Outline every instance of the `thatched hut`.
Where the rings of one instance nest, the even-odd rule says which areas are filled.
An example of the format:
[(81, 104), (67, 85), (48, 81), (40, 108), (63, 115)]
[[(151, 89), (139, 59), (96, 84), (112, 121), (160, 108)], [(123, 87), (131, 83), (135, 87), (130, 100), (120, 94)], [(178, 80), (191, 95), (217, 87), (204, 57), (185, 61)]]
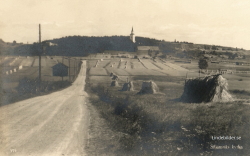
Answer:
[(117, 80), (113, 80), (111, 83), (111, 87), (118, 87), (119, 85)]
[(124, 83), (123, 87), (122, 87), (121, 91), (133, 91), (134, 89), (133, 90), (134, 86), (133, 88), (133, 83), (131, 80), (130, 82)]
[(148, 81), (150, 82), (143, 82), (142, 84), (141, 91), (140, 89), (139, 94), (153, 94), (159, 91), (158, 86), (152, 81)]
[(233, 99), (231, 95), (227, 92), (227, 88), (228, 84), (226, 79), (224, 78), (219, 74), (215, 75), (207, 76), (204, 78), (199, 78), (187, 80), (184, 87), (184, 91), (182, 97), (181, 95), (181, 100), (185, 102), (192, 102), (196, 103), (207, 102), (226, 102), (233, 101)]

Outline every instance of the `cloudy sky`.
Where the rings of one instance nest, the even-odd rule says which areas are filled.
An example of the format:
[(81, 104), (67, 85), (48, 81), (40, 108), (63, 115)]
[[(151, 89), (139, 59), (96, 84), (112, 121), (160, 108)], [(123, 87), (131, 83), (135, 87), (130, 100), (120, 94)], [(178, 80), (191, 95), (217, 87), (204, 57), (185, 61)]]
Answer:
[(137, 36), (141, 36), (172, 41), (176, 40), (181, 41), (228, 46), (250, 49), (250, 0), (0, 0), (0, 38), (7, 42), (11, 42), (15, 39), (17, 42), (32, 43), (38, 41), (38, 24), (41, 23), (42, 27), (42, 40), (57, 38), (76, 35), (93, 36), (130, 35), (131, 27), (134, 26), (134, 31)]

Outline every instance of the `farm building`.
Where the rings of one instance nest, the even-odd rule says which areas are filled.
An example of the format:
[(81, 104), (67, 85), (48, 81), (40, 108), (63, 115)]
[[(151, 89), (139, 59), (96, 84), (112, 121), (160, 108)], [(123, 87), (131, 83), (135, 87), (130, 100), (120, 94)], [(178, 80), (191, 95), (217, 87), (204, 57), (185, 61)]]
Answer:
[(249, 66), (250, 64), (250, 63), (246, 62), (235, 62), (236, 65), (244, 65)]
[(155, 52), (159, 53), (160, 51), (158, 46), (139, 46), (138, 45), (136, 54), (139, 56), (147, 56), (151, 53), (157, 53)]
[(55, 43), (50, 42), (46, 43), (50, 46), (59, 46)]
[(138, 46), (137, 48), (137, 52), (156, 52), (160, 51), (158, 46)]
[(213, 58), (213, 56), (208, 54), (204, 54), (204, 58), (209, 59), (209, 58)]
[(244, 62), (236, 62), (236, 65), (244, 65)]
[(115, 56), (120, 55), (135, 55), (135, 52), (119, 51), (117, 51), (105, 50), (105, 52), (104, 50), (102, 54), (105, 55), (117, 55)]
[(224, 49), (221, 47), (217, 47), (217, 50), (222, 51)]
[(59, 76), (63, 77), (64, 76), (68, 76), (68, 66), (67, 66), (62, 63), (59, 63), (53, 66), (52, 67), (52, 75), (55, 76)]
[(228, 59), (230, 57), (226, 55), (218, 55), (222, 58)]

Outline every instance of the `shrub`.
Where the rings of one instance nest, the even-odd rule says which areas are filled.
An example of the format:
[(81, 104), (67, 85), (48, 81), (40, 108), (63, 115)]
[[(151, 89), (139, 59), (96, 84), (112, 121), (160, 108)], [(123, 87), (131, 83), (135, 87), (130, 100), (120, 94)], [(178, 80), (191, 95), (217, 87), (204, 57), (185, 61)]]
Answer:
[(207, 69), (208, 65), (208, 61), (205, 59), (200, 59), (198, 63), (200, 69)]

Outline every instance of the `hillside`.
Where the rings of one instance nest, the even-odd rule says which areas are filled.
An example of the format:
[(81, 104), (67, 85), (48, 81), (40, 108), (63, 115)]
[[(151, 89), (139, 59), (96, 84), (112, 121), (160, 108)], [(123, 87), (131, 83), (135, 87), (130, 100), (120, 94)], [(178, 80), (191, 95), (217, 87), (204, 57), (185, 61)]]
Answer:
[[(227, 47), (211, 45), (201, 44), (197, 44), (186, 42), (177, 42), (179, 41), (171, 42), (143, 37), (136, 37), (136, 43), (131, 42), (128, 36), (105, 36), (101, 37), (93, 36), (90, 37), (86, 36), (68, 36), (66, 37), (43, 41), (45, 55), (75, 56), (85, 56), (96, 53), (101, 53), (106, 50), (114, 51), (118, 51), (135, 52), (138, 46), (159, 46), (160, 50), (166, 55), (170, 54), (179, 57), (192, 58), (202, 56), (206, 53), (213, 53), (217, 55), (226, 55), (231, 58), (244, 55), (249, 55), (250, 53), (249, 51), (242, 49)], [(11, 43), (7, 43), (0, 39), (0, 53), (3, 55), (36, 55), (40, 49), (38, 43), (29, 44)]]

